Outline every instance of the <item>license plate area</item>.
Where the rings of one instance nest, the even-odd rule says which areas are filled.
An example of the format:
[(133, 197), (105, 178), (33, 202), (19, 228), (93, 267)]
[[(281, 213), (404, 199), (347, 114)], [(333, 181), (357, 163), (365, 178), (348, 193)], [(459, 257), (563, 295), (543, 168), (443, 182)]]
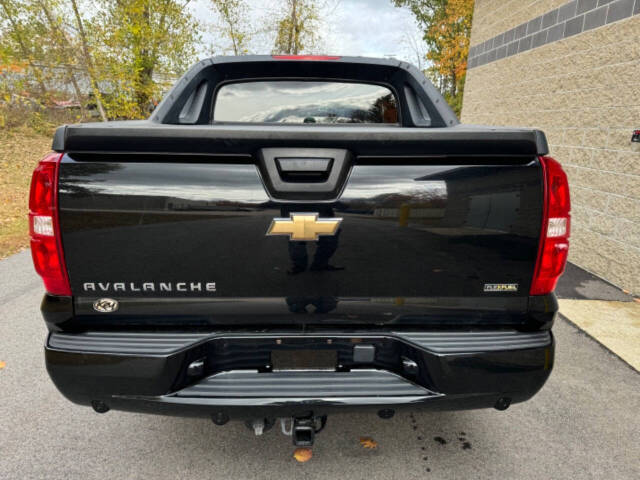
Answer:
[(279, 349), (271, 351), (271, 363), (273, 371), (286, 370), (324, 370), (335, 371), (337, 366), (337, 350), (321, 349), (314, 350), (308, 349)]

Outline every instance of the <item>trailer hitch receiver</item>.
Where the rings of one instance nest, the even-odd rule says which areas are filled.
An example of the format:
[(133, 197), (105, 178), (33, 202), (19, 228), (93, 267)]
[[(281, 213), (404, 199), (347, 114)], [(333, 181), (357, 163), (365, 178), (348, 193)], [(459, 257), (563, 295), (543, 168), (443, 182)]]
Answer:
[[(282, 432), (283, 434), (291, 436), (293, 445), (300, 447), (308, 447), (313, 445), (315, 439), (315, 435), (321, 431), (325, 427), (327, 419), (327, 415), (319, 416), (314, 416), (312, 414), (303, 417), (281, 418), (280, 420)], [(287, 420), (290, 420), (290, 428), (286, 428)]]
[(314, 418), (309, 417), (309, 418), (293, 418), (292, 435), (292, 440), (294, 445), (303, 447), (306, 446), (313, 446), (316, 431)]

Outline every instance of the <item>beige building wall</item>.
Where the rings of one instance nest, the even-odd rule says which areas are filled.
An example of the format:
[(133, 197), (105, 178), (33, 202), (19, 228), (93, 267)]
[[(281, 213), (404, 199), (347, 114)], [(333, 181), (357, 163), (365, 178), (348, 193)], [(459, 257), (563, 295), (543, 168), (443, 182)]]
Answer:
[(633, 131), (640, 128), (640, 0), (576, 0), (571, 2), (554, 0), (476, 0), (468, 69), (461, 120), (465, 123), (538, 127), (547, 134), (551, 155), (560, 161), (568, 174), (572, 196), (572, 228), (570, 261), (628, 290), (640, 295), (640, 143), (631, 143)]

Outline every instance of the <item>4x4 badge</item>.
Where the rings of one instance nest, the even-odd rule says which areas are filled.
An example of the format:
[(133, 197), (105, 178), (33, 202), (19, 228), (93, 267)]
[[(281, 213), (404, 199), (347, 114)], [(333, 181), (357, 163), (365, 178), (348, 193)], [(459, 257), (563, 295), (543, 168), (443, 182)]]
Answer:
[(113, 299), (109, 298), (103, 298), (96, 300), (93, 304), (93, 308), (97, 311), (103, 313), (108, 313), (113, 312), (118, 310), (119, 305), (117, 301)]

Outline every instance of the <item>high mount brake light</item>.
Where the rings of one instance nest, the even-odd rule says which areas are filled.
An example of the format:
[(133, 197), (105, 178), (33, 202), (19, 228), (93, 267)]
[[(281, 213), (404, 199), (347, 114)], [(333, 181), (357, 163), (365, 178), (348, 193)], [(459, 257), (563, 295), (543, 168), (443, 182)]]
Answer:
[(29, 200), (29, 225), (31, 252), (36, 272), (42, 277), (46, 291), (54, 295), (72, 295), (65, 265), (60, 235), (58, 212), (58, 183), (59, 167), (62, 154), (56, 153), (50, 153), (41, 160), (33, 172)]
[(338, 60), (342, 57), (338, 56), (333, 56), (311, 55), (272, 55), (272, 59), (285, 60), (311, 60), (309, 61), (318, 60)]
[(564, 271), (568, 254), (570, 230), (570, 197), (567, 177), (560, 164), (555, 160), (549, 157), (540, 157), (543, 174), (544, 193), (543, 208), (543, 217), (540, 238), (540, 242), (536, 266), (530, 291), (530, 295), (542, 295), (550, 293), (555, 289), (558, 280)]

